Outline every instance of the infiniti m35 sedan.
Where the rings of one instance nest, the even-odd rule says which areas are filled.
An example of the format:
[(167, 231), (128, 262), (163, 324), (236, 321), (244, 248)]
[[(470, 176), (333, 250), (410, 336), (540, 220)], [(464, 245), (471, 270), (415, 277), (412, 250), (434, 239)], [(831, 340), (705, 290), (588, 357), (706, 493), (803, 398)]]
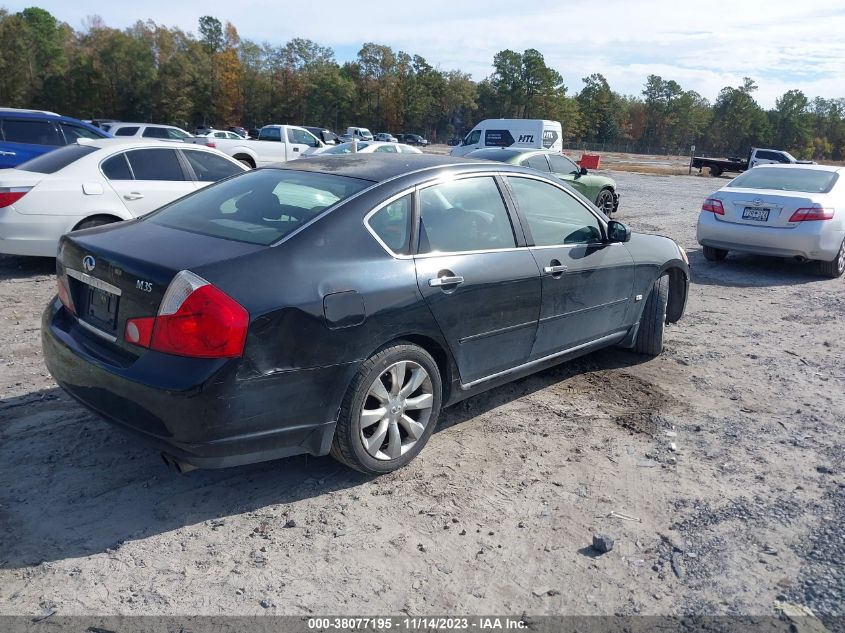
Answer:
[(654, 356), (662, 351), (665, 325), (681, 318), (687, 298), (689, 271), (685, 252), (669, 238), (632, 233), (554, 178), (518, 166), (430, 155), (384, 156), (375, 154), (310, 158), (229, 178), (133, 221), (71, 233), (62, 238), (57, 259), (58, 295), (43, 312), (42, 335), (46, 364), (58, 383), (80, 402), (157, 447), (167, 462), (181, 469), (223, 467), (303, 453), (329, 455), (362, 472), (379, 474), (404, 466), (421, 451), (434, 430), (442, 408), (484, 390), (596, 349), (614, 345)]

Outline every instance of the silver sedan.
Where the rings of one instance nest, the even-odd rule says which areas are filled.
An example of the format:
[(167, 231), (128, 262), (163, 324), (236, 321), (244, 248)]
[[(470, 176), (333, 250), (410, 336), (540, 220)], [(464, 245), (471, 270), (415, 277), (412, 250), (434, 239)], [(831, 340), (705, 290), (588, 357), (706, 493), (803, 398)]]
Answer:
[(802, 261), (817, 260), (823, 275), (836, 278), (845, 272), (845, 168), (820, 165), (772, 165), (755, 167), (743, 173), (705, 200), (698, 219), (697, 238), (708, 261), (724, 260), (730, 250), (779, 257), (791, 257)]

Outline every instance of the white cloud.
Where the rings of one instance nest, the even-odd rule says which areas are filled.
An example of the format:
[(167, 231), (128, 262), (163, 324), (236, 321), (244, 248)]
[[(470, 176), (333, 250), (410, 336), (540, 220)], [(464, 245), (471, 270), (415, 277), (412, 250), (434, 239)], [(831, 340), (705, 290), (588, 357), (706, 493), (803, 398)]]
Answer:
[[(247, 0), (216, 6), (197, 0), (184, 0), (176, 5), (169, 0), (149, 0), (142, 4), (115, 3), (104, 0), (41, 0), (38, 4), (79, 29), (86, 15), (100, 14), (110, 26), (126, 26), (138, 19), (151, 18), (160, 23), (195, 31), (197, 18), (207, 12), (234, 23), (242, 37), (281, 44), (293, 37), (306, 37), (326, 45), (353, 51), (364, 41), (375, 41), (422, 56), (445, 69), (459, 68), (479, 79), (491, 74), (493, 54), (507, 47), (519, 51), (533, 47), (543, 52), (548, 64), (560, 71), (571, 92), (581, 88), (581, 77), (598, 71), (605, 75), (615, 91), (638, 95), (648, 74), (658, 74), (713, 100), (724, 85), (740, 85), (743, 76), (753, 77), (760, 87), (756, 97), (765, 106), (771, 106), (779, 95), (791, 88), (801, 88), (808, 96), (845, 97), (845, 43), (845, 7), (841, 0), (758, 0), (687, 3), (677, 0), (599, 0), (563, 3), (550, 0), (534, 0), (530, 3), (432, 0), (422, 3), (328, 1), (309, 3)], [(31, 5), (31, 0), (6, 2), (11, 11)]]

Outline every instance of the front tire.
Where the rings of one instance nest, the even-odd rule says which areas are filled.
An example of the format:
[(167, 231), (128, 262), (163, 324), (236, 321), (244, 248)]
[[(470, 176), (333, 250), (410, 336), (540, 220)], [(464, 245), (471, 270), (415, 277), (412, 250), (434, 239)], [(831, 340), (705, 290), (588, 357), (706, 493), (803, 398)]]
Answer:
[(647, 299), (640, 320), (633, 350), (638, 353), (653, 356), (659, 355), (663, 348), (669, 289), (669, 275), (663, 275), (655, 281)]
[(832, 261), (820, 261), (819, 264), (821, 274), (830, 278), (837, 278), (841, 276), (845, 273), (845, 239), (840, 247), (838, 254)]
[(712, 262), (721, 261), (725, 259), (729, 251), (722, 249), (720, 249), (708, 246), (703, 246), (703, 254), (706, 260)]
[(602, 189), (598, 195), (596, 201), (596, 205), (606, 216), (610, 217), (614, 210), (614, 199), (613, 192), (609, 189)]
[(330, 453), (334, 458), (352, 468), (367, 474), (384, 474), (405, 466), (422, 450), (436, 427), (442, 400), (441, 376), (435, 361), (424, 349), (410, 343), (398, 342), (377, 352), (363, 363), (356, 374), (343, 401)]

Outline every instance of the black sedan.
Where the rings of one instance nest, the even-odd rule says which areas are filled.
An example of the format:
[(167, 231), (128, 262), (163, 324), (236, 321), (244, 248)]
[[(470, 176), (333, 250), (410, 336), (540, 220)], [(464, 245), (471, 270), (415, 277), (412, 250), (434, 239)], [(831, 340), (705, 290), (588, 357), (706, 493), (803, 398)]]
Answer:
[(631, 233), (557, 180), (517, 166), (428, 155), (395, 156), (371, 154), (311, 158), (247, 172), (187, 196), (141, 219), (64, 235), (57, 260), (58, 294), (43, 313), (42, 336), (46, 364), (57, 382), (80, 402), (158, 447), (167, 461), (181, 468), (230, 466), (302, 453), (332, 456), (366, 473), (386, 473), (406, 464), (420, 452), (435, 428), (441, 409), (479, 392), (593, 350), (614, 345), (653, 355), (662, 351), (665, 324), (677, 321), (685, 309), (689, 271), (684, 251), (669, 238)]

